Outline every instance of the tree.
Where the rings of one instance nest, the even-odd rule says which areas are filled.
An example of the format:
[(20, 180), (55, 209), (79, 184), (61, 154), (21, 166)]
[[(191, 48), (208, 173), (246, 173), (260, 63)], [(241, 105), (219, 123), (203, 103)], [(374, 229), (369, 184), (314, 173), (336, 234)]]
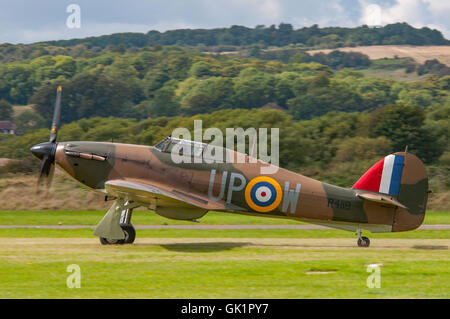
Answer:
[(0, 120), (12, 120), (13, 118), (13, 110), (12, 105), (8, 102), (6, 100), (2, 99), (1, 101), (0, 99)]
[(275, 98), (275, 91), (274, 89), (276, 84), (275, 77), (271, 74), (264, 73), (250, 67), (249, 69), (243, 70), (240, 74), (234, 81), (234, 96), (233, 98), (235, 107), (242, 108), (255, 108), (263, 106), (269, 102), (272, 102)]
[(279, 23), (277, 34), (277, 44), (281, 46), (287, 45), (287, 44), (291, 43), (292, 40), (291, 39), (293, 32), (293, 28), (291, 24), (289, 24), (281, 23), (280, 25)]
[(43, 128), (46, 126), (46, 122), (44, 118), (35, 112), (28, 110), (26, 110), (18, 116), (15, 120), (16, 127), (19, 134), (25, 134), (34, 130), (38, 129)]
[(322, 97), (311, 94), (305, 94), (307, 95), (298, 96), (292, 99), (287, 102), (289, 113), (293, 115), (294, 119), (299, 120), (307, 120), (324, 114), (330, 111), (327, 107), (326, 103)]
[(276, 84), (275, 91), (276, 99), (279, 105), (283, 107), (287, 107), (287, 101), (290, 99), (295, 97), (295, 90), (293, 87), (293, 83), (296, 83), (297, 77), (298, 79), (298, 74), (291, 72), (285, 72), (276, 76)]
[(423, 127), (425, 117), (423, 108), (418, 106), (404, 105), (391, 105), (379, 108), (372, 113), (369, 119), (369, 136), (375, 138), (375, 137), (384, 136), (388, 138), (392, 141), (392, 152), (403, 151), (407, 145), (408, 149), (419, 157), (426, 163), (430, 163), (437, 159), (443, 153), (437, 142), (437, 138), (427, 129)]
[(204, 61), (201, 61), (194, 63), (189, 71), (190, 76), (198, 78), (201, 78), (210, 76), (214, 75), (214, 72), (210, 69), (212, 69), (212, 66), (208, 63)]
[(330, 83), (329, 76), (327, 71), (322, 71), (309, 82), (308, 91), (312, 91), (316, 89), (324, 88), (329, 86)]
[(207, 113), (221, 109), (228, 108), (232, 108), (233, 83), (231, 78), (211, 77), (205, 80), (201, 80), (190, 78), (180, 84), (179, 92), (181, 99), (181, 106), (184, 113), (190, 115), (201, 113)]
[(378, 157), (386, 156), (391, 150), (391, 141), (385, 137), (371, 138), (356, 136), (356, 137), (344, 139), (343, 141), (339, 143), (338, 149), (334, 160), (340, 162), (348, 162), (364, 160), (372, 160)]
[(149, 106), (150, 115), (153, 117), (158, 116), (172, 116), (176, 115), (179, 108), (179, 104), (176, 100), (175, 90), (177, 82), (173, 80), (168, 82), (161, 88), (155, 91), (153, 100)]
[(449, 67), (444, 64), (440, 63), (437, 59), (432, 59), (434, 60), (426, 60), (424, 64), (419, 66), (417, 69), (417, 73), (418, 75), (431, 74), (429, 73), (435, 74), (441, 77), (450, 75), (450, 67)]
[(306, 63), (311, 61), (311, 58), (309, 54), (304, 52), (301, 52), (296, 54), (289, 59), (289, 63)]
[(426, 112), (425, 128), (429, 131), (432, 132), (435, 137), (436, 141), (440, 146), (441, 149), (447, 152), (450, 152), (450, 102), (443, 105), (437, 104), (427, 109)]
[[(126, 117), (130, 113), (132, 105), (131, 104), (133, 93), (128, 84), (123, 82), (119, 79), (110, 77), (102, 74), (92, 74), (88, 73), (77, 76), (70, 81), (66, 81), (59, 83), (63, 86), (62, 101), (63, 111), (61, 115), (61, 119), (62, 123), (68, 123), (83, 118), (88, 118), (97, 116), (104, 117), (114, 116), (119, 117)], [(41, 89), (30, 98), (30, 103), (35, 104), (34, 109), (40, 115), (49, 123), (51, 121), (54, 107), (57, 84), (52, 84)]]

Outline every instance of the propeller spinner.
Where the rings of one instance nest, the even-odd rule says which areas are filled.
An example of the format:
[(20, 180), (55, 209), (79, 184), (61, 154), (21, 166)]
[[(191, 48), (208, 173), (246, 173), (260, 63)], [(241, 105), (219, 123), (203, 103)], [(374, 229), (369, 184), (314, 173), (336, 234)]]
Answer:
[(34, 154), (33, 155), (42, 160), (37, 186), (39, 191), (40, 186), (45, 183), (48, 191), (51, 183), (53, 176), (55, 165), (55, 156), (57, 145), (56, 141), (58, 129), (60, 124), (61, 106), (61, 99), (62, 89), (60, 85), (57, 89), (57, 93), (53, 118), (50, 134), (49, 142), (38, 144), (32, 147), (31, 147), (30, 151)]

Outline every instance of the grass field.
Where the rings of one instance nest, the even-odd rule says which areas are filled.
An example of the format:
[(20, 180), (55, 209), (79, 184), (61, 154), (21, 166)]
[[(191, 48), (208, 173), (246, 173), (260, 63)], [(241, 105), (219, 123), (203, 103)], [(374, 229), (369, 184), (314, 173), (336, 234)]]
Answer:
[[(97, 225), (99, 221), (104, 217), (106, 211), (0, 211), (0, 225)], [(240, 215), (216, 212), (210, 212), (200, 220), (201, 224), (210, 225), (289, 225), (306, 224), (294, 220), (278, 218), (270, 218)], [(192, 225), (192, 222), (176, 221), (167, 219), (149, 211), (141, 210), (134, 210), (132, 220), (134, 225)], [(427, 212), (424, 223), (428, 225), (439, 224), (450, 224), (450, 212)]]
[[(372, 240), (371, 248), (357, 248), (354, 233), (336, 230), (246, 229), (240, 230), (202, 230), (172, 229), (138, 230), (135, 244), (124, 246), (101, 246), (90, 229), (14, 229), (0, 229), (0, 298), (253, 298), (450, 298), (449, 230), (418, 230), (404, 233), (374, 234), (367, 233)], [(0, 212), (0, 225), (68, 225), (95, 225), (105, 212), (78, 212), (44, 211), (40, 212)], [(294, 221), (243, 216), (220, 213), (211, 213), (201, 220), (203, 224), (268, 225), (299, 224)], [(174, 222), (145, 211), (135, 211), (132, 221), (137, 225), (187, 224), (182, 222)], [(381, 289), (371, 289), (366, 286), (368, 264), (379, 264), (381, 271)], [(70, 273), (65, 270), (72, 264), (80, 265), (81, 272), (81, 289), (67, 289), (66, 280)], [(426, 224), (450, 224), (450, 214), (445, 212), (427, 213)]]
[[(421, 46), (399, 45), (383, 45), (381, 46), (370, 46), (350, 47), (338, 48), (337, 50), (345, 52), (359, 52), (369, 56), (369, 58), (373, 60), (385, 58), (404, 57), (411, 58), (420, 63), (424, 63), (426, 60), (437, 59), (442, 63), (449, 65), (450, 63), (450, 46)], [(336, 49), (328, 49), (324, 50), (313, 50), (307, 52), (313, 54), (320, 52), (329, 53)]]
[(385, 78), (400, 81), (414, 82), (423, 80), (429, 76), (428, 74), (420, 76), (415, 72), (409, 73), (405, 73), (405, 69), (389, 70), (385, 69), (381, 69), (367, 68), (369, 69), (358, 70), (361, 72), (367, 77), (380, 78)]

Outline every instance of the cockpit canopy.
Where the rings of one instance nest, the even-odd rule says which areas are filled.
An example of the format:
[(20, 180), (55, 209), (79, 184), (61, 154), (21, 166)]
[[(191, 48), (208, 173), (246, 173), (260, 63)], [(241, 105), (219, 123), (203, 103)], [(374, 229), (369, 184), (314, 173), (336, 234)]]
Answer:
[(174, 149), (180, 155), (192, 155), (198, 157), (202, 156), (204, 150), (208, 144), (203, 143), (194, 141), (175, 138), (169, 136), (157, 144), (156, 143), (155, 148), (160, 150), (162, 152), (171, 153)]

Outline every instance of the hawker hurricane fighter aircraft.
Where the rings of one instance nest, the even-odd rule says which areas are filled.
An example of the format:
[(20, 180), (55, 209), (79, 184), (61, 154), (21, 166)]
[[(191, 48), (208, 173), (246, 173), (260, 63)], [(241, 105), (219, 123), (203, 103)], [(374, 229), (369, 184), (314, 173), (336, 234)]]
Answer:
[(190, 156), (194, 159), (208, 153), (210, 145), (169, 137), (154, 146), (147, 146), (113, 143), (76, 141), (72, 142), (56, 142), (61, 110), (61, 88), (58, 88), (53, 121), (49, 141), (32, 147), (31, 152), (42, 161), (38, 185), (45, 182), (49, 188), (55, 164), (72, 177), (93, 190), (103, 193), (106, 199), (115, 201), (93, 233), (99, 237), (102, 244), (129, 244), (135, 241), (135, 230), (131, 223), (133, 209), (140, 206), (146, 207), (167, 218), (179, 220), (195, 221), (210, 211), (216, 211), (261, 216), (286, 218), (356, 232), (359, 247), (369, 247), (369, 238), (362, 236), (362, 229), (374, 232), (396, 232), (414, 230), (422, 224), (425, 215), (428, 193), (428, 179), (424, 164), (415, 156), (406, 151), (388, 155), (373, 166), (349, 189), (327, 184), (281, 168), (275, 174), (267, 175), (261, 174), (261, 168), (271, 165), (259, 160), (252, 161), (251, 156), (224, 149), (229, 157), (244, 156), (245, 160), (241, 163), (209, 163), (195, 161), (177, 164), (173, 160), (171, 154), (174, 147), (190, 147), (194, 150)]

